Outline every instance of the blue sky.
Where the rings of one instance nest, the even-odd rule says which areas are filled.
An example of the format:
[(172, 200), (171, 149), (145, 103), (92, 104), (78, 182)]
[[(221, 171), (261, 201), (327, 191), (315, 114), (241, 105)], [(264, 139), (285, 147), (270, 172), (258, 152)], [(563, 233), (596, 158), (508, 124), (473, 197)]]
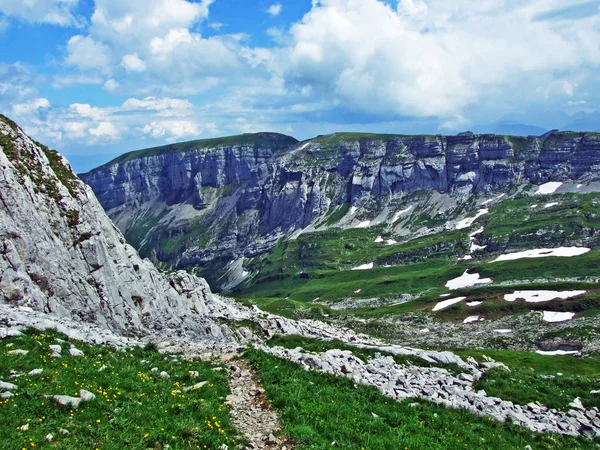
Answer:
[(453, 134), (460, 131), (540, 133), (553, 128), (600, 131), (600, 0), (453, 0), (143, 0), (0, 0), (0, 112), (19, 122), (31, 136), (63, 152), (80, 172), (123, 152), (176, 141), (267, 130), (290, 134), (300, 139), (338, 131)]

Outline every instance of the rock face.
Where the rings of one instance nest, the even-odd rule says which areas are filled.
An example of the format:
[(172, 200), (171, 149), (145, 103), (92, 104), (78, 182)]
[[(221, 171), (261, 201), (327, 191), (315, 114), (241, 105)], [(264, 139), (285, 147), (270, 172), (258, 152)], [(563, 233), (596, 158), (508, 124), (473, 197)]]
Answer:
[(216, 288), (241, 275), (241, 265), (231, 263), (269, 251), (279, 239), (304, 229), (323, 225), (336, 209), (346, 204), (355, 207), (355, 220), (371, 220), (386, 214), (402, 205), (411, 204), (418, 210), (418, 203), (431, 200), (424, 192), (447, 198), (441, 202), (461, 204), (475, 194), (504, 191), (524, 183), (542, 184), (551, 181), (593, 181), (600, 167), (600, 133), (550, 133), (541, 137), (522, 138), (464, 133), (457, 136), (424, 136), (364, 135), (340, 133), (299, 143), (279, 135), (246, 135), (223, 142), (199, 141), (185, 144), (183, 148), (165, 148), (134, 152), (83, 175), (82, 179), (91, 186), (110, 216), (127, 238), (142, 254), (170, 268), (197, 268)]
[(135, 335), (154, 333), (190, 335), (211, 341), (235, 341), (234, 332), (218, 320), (248, 318), (248, 311), (238, 308), (234, 302), (213, 295), (205, 281), (185, 272), (166, 274), (159, 272), (150, 261), (141, 259), (106, 215), (91, 189), (72, 173), (69, 165), (60, 155), (32, 141), (10, 120), (0, 116), (0, 301), (14, 306), (97, 324), (120, 334)]

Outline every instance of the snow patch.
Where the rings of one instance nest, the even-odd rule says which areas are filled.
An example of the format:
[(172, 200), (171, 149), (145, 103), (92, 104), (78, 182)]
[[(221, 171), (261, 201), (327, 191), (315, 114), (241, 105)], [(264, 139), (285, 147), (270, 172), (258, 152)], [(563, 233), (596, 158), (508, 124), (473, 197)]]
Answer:
[(373, 269), (374, 265), (374, 263), (368, 263), (354, 268), (351, 270), (368, 270)]
[(251, 273), (245, 270), (243, 270), (242, 273), (242, 277), (245, 278), (249, 276), (250, 274)]
[(390, 239), (387, 241), (387, 245), (390, 246), (396, 245), (398, 242), (396, 240)]
[(532, 209), (538, 208), (539, 205), (538, 204), (534, 204), (529, 207)]
[(358, 289), (354, 291), (354, 294), (360, 294), (360, 293), (362, 290), (363, 289)]
[(561, 355), (559, 356), (570, 355), (577, 355), (581, 352), (577, 351), (567, 351), (561, 350), (549, 351), (545, 351), (539, 350), (535, 352), (541, 355), (552, 356)]
[(409, 207), (396, 213), (393, 218), (392, 221), (392, 223), (394, 223), (404, 214), (409, 212), (412, 208), (412, 206)]
[(567, 299), (585, 294), (587, 291), (583, 290), (567, 291), (560, 291), (540, 290), (538, 291), (532, 290), (526, 291), (516, 291), (511, 294), (505, 294), (504, 299), (509, 302), (513, 302), (519, 299), (523, 299), (529, 303), (537, 303), (550, 301), (556, 299)]
[(539, 186), (537, 191), (536, 194), (541, 195), (553, 194), (563, 183), (561, 182), (549, 182)]
[(378, 236), (375, 241), (375, 243), (380, 243), (384, 242), (384, 239), (380, 236)]
[(482, 201), (482, 205), (487, 205), (501, 199), (502, 198), (506, 196), (506, 194), (502, 194), (497, 197), (487, 200), (483, 202)]
[(474, 237), (479, 234), (483, 233), (485, 230), (486, 229), (482, 226), (481, 228), (469, 234), (469, 237), (473, 238)]
[(437, 303), (435, 307), (431, 310), (434, 312), (447, 308), (447, 307), (460, 302), (466, 299), (466, 297), (456, 297), (458, 298), (454, 298), (450, 299)]
[(446, 298), (451, 296), (453, 294), (447, 293), (449, 294), (443, 294), (438, 297), (442, 298)]
[(543, 311), (543, 320), (547, 322), (559, 322), (571, 320), (574, 318), (575, 314), (576, 313), (566, 312)]
[(474, 217), (467, 218), (460, 221), (456, 224), (455, 229), (459, 230), (460, 229), (464, 229), (469, 227), (480, 217), (484, 215), (489, 213), (489, 209), (487, 208), (483, 208), (485, 209), (480, 209)]
[(547, 209), (558, 205), (560, 203), (558, 202), (552, 202), (550, 203), (549, 203), (545, 205), (544, 204), (544, 209)]
[(454, 290), (462, 288), (471, 287), (478, 285), (488, 284), (494, 281), (490, 278), (481, 279), (479, 273), (469, 274), (466, 270), (463, 275), (457, 278), (451, 280), (447, 282), (445, 286), (449, 288), (450, 290)]
[(352, 206), (349, 211), (349, 215), (353, 215), (357, 212), (357, 208), (356, 206)]
[(370, 220), (365, 220), (367, 221), (364, 221), (355, 226), (355, 228), (366, 228), (370, 226), (371, 222)]
[(503, 334), (513, 333), (511, 329), (496, 329), (492, 331)]
[(480, 316), (476, 315), (478, 316), (470, 316), (465, 319), (464, 319), (463, 323), (465, 324), (470, 323), (477, 322), (480, 320)]
[(491, 262), (509, 261), (524, 258), (562, 257), (570, 257), (583, 255), (591, 250), (589, 248), (579, 247), (558, 247), (560, 248), (548, 249), (535, 249), (519, 252), (502, 255)]
[(481, 301), (472, 301), (474, 302), (470, 302), (466, 303), (467, 306), (472, 307), (478, 306), (484, 303)]

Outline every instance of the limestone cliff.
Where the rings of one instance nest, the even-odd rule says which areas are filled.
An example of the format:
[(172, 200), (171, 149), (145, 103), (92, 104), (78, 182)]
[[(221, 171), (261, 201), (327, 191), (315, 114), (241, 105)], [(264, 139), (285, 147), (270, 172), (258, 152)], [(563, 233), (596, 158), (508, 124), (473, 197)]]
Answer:
[(191, 335), (199, 339), (234, 341), (234, 333), (218, 319), (246, 318), (249, 313), (232, 302), (213, 295), (205, 281), (182, 271), (168, 274), (160, 273), (150, 261), (141, 259), (106, 215), (91, 189), (76, 177), (65, 159), (58, 154), (31, 140), (12, 121), (0, 116), (0, 301), (17, 306), (97, 324), (122, 334), (135, 335), (158, 333), (184, 336)]
[(93, 189), (110, 216), (132, 244), (144, 255), (167, 267), (197, 270), (218, 288), (240, 276), (241, 258), (250, 258), (269, 250), (283, 237), (293, 237), (294, 233), (331, 225), (352, 226), (393, 221), (397, 235), (406, 224), (392, 220), (396, 212), (412, 206), (413, 213), (435, 203), (435, 211), (470, 212), (463, 208), (474, 196), (508, 191), (529, 184), (540, 184), (550, 181), (594, 182), (600, 166), (600, 135), (592, 133), (554, 133), (530, 138), (462, 133), (457, 136), (413, 136), (340, 133), (297, 143), (291, 138), (269, 134), (245, 135), (218, 141), (198, 141), (128, 154), (81, 176)]

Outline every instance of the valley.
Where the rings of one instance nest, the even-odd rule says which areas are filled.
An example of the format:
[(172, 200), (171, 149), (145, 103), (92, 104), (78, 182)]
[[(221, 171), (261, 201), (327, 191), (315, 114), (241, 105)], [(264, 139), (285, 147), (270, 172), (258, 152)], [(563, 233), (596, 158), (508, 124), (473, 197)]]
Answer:
[[(272, 133), (183, 144), (127, 154), (84, 179), (112, 179), (110, 189), (96, 193), (117, 224), (111, 223), (91, 188), (74, 175), (64, 157), (29, 138), (17, 124), (2, 116), (0, 120), (0, 295), (0, 406), (15, 426), (0, 426), (0, 441), (27, 447), (162, 448), (266, 449), (357, 448), (598, 448), (600, 393), (597, 205), (600, 198), (592, 166), (563, 181), (521, 182), (519, 172), (536, 179), (551, 169), (536, 162), (496, 161), (506, 177), (481, 184), (473, 160), (467, 185), (457, 181), (459, 170), (440, 186), (434, 173), (414, 175), (422, 157), (406, 156), (406, 181), (386, 192), (380, 174), (369, 178), (340, 174), (345, 163), (332, 167), (354, 135), (320, 137), (306, 144)], [(380, 153), (390, 144), (397, 151), (401, 142), (437, 142), (451, 138), (360, 135), (357, 148)], [(549, 136), (533, 143), (551, 139), (584, 149), (596, 136), (581, 135), (574, 140)], [(187, 173), (171, 166), (172, 159), (201, 162)], [(216, 295), (200, 274), (211, 273), (222, 292)], [(461, 135), (459, 140), (480, 144), (492, 138)], [(325, 166), (331, 185), (316, 189)], [(244, 174), (232, 187), (231, 174)], [(133, 245), (155, 261), (142, 259)], [(496, 145), (513, 141), (495, 136)]]

